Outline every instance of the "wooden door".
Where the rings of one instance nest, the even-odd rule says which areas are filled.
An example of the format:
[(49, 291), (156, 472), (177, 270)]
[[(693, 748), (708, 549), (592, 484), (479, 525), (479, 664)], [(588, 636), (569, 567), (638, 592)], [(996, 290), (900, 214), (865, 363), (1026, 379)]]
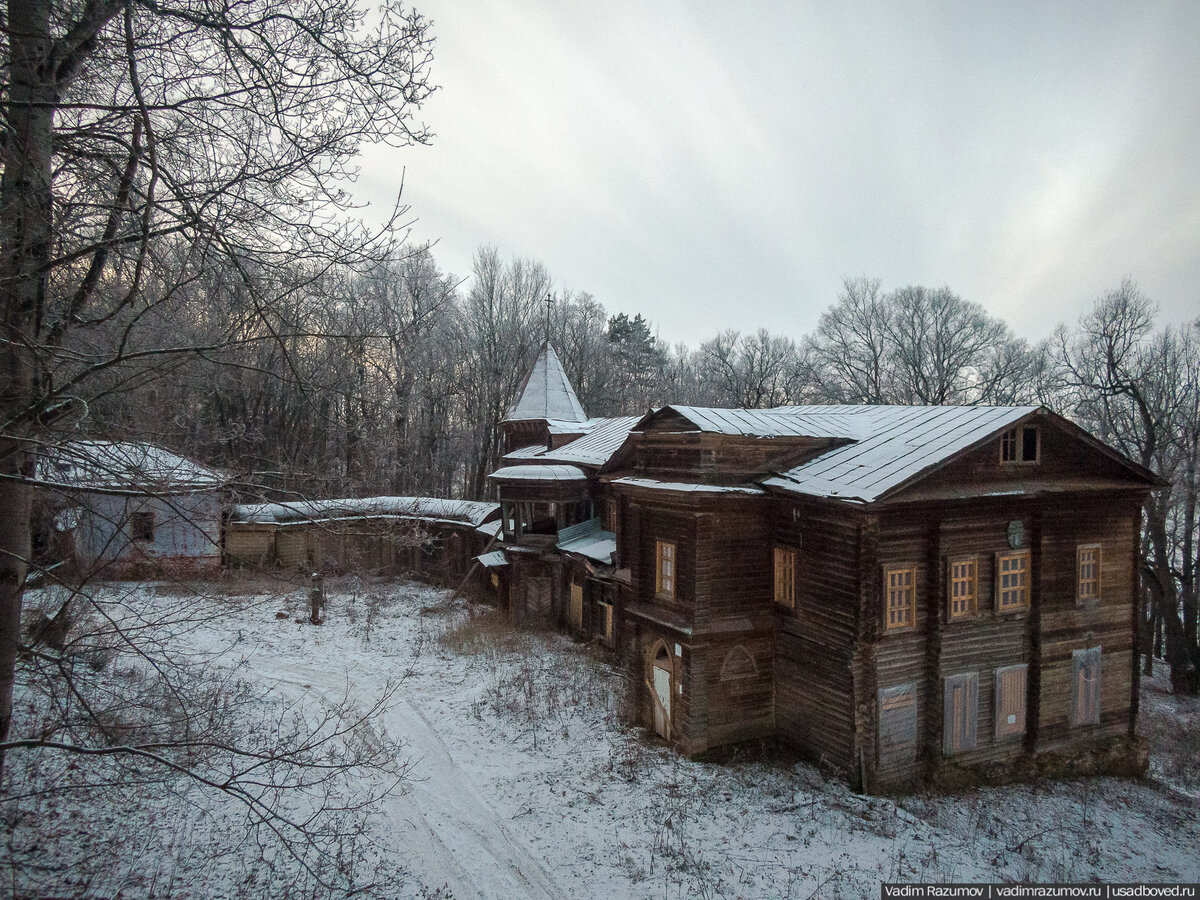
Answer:
[(654, 727), (655, 733), (664, 738), (670, 738), (672, 686), (672, 664), (665, 647), (660, 649), (653, 666), (654, 712)]

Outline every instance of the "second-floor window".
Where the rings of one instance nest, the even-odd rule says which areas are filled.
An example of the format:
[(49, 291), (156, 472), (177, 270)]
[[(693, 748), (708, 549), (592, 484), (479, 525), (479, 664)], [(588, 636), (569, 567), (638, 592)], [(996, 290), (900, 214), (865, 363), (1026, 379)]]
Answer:
[(1098, 600), (1100, 596), (1100, 578), (1101, 548), (1098, 544), (1078, 546), (1077, 551), (1077, 601), (1082, 602)]
[(948, 596), (949, 602), (948, 617), (951, 621), (969, 617), (975, 614), (977, 599), (977, 574), (978, 568), (976, 556), (949, 560), (949, 576)]
[(913, 627), (915, 623), (916, 600), (915, 595), (915, 567), (886, 568), (884, 573), (885, 597), (885, 630), (895, 630)]
[(656, 541), (656, 594), (666, 598), (673, 599), (675, 595), (676, 577), (676, 545), (672, 542)]
[(1029, 563), (1030, 555), (1028, 550), (1014, 552), (998, 554), (996, 566), (996, 608), (999, 613), (1029, 607)]

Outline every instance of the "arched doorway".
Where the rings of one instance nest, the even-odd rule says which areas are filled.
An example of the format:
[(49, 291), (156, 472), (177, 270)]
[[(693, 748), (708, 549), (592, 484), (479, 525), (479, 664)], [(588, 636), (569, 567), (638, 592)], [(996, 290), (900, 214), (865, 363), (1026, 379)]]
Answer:
[(660, 644), (653, 660), (651, 678), (654, 732), (667, 740), (671, 738), (671, 709), (673, 681), (673, 665), (671, 657), (665, 644)]

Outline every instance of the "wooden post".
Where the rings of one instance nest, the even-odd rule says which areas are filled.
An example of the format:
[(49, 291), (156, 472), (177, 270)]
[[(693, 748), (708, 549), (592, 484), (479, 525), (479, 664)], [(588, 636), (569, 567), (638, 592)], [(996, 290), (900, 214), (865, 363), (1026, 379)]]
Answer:
[(322, 624), (321, 611), (325, 601), (323, 587), (323, 575), (314, 572), (310, 577), (310, 623), (314, 625)]

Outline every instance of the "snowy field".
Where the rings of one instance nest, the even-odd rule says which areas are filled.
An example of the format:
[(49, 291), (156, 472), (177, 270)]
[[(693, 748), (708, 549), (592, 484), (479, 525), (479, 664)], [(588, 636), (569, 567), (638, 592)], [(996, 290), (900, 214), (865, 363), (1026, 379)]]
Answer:
[[(804, 763), (748, 757), (718, 765), (684, 760), (624, 722), (622, 677), (601, 653), (557, 634), (514, 632), (481, 607), (472, 614), (445, 591), (404, 583), (345, 578), (330, 582), (326, 625), (310, 626), (304, 589), (258, 580), (194, 586), (114, 584), (95, 589), (88, 621), (76, 627), (109, 636), (78, 641), (81, 696), (46, 694), (28, 677), (17, 687), (17, 731), (34, 739), (90, 696), (110, 698), (111, 742), (148, 743), (123, 703), (134, 696), (133, 710), (172, 709), (152, 686), (185, 678), (221, 713), (193, 727), (268, 748), (270, 735), (311, 737), (296, 753), (311, 765), (293, 777), (267, 752), (241, 780), (246, 797), (220, 790), (230, 765), (218, 748), (199, 749), (193, 762), (211, 783), (197, 783), (156, 763), (49, 751), (12, 750), (6, 763), (6, 875), (15, 896), (176, 897), (304, 897), (354, 893), (403, 898), (875, 898), (881, 881), (1200, 881), (1200, 702), (1166, 694), (1160, 679), (1145, 683), (1143, 726), (1157, 741), (1151, 781), (1092, 779), (893, 799), (861, 797)], [(325, 855), (288, 830), (323, 808), (310, 827), (330, 835)], [(58, 608), (62, 596), (40, 590), (27, 596), (29, 610)], [(135, 652), (124, 652), (114, 626), (141, 636)], [(280, 818), (265, 817), (246, 798), (271, 801)], [(354, 757), (373, 765), (345, 771), (331, 763)], [(379, 716), (360, 721), (382, 699)]]

